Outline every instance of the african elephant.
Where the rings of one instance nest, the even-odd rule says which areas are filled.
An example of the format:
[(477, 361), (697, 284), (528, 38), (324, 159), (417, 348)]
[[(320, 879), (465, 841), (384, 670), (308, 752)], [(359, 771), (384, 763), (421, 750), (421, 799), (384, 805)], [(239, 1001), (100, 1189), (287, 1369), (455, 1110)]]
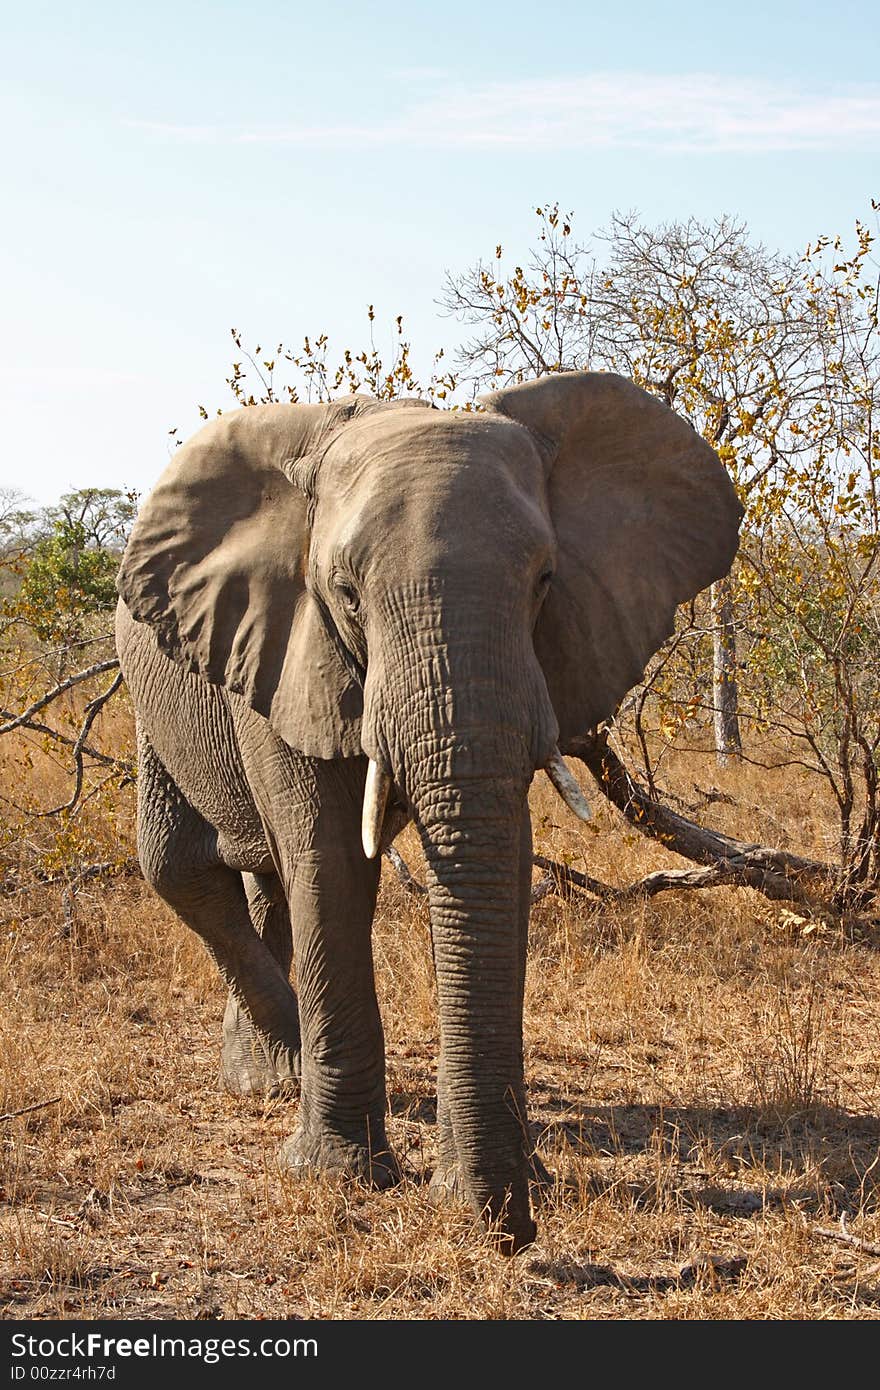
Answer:
[[(286, 1166), (344, 1170), (384, 1186), (400, 1176), (385, 1133), (385, 1062), (370, 943), (382, 848), (411, 816), (424, 849), (439, 1008), (438, 1163), (433, 1182), (462, 1193), (509, 1253), (534, 1239), (522, 1056), (522, 1011), (532, 858), (527, 793), (535, 770), (548, 766), (558, 787), (579, 810), (577, 786), (558, 753), (612, 711), (673, 627), (674, 608), (729, 570), (742, 510), (718, 456), (678, 415), (629, 381), (611, 373), (563, 373), (485, 395), (478, 411), (437, 410), (414, 400), (381, 402), (355, 395), (327, 404), (254, 406), (213, 420), (180, 449), (140, 512), (121, 565), (116, 641), (139, 724), (139, 852), (146, 879), (207, 944), (231, 990), (223, 1023), (222, 1062), (226, 1085), (245, 1092), (300, 1079), (297, 1127), (281, 1149)], [(299, 1000), (288, 981), (292, 953)]]

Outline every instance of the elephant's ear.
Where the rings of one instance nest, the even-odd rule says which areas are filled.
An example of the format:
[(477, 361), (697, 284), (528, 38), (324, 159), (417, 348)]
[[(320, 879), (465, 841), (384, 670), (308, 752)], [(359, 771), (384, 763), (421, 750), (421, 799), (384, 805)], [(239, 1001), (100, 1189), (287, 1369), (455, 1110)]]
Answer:
[(299, 483), (311, 474), (310, 464), (333, 430), (363, 407), (363, 397), (327, 405), (280, 405), (248, 408), (212, 422), (179, 450), (140, 511), (125, 552), (116, 586), (133, 618), (152, 627), (164, 652), (210, 682), (236, 692), (268, 719), (284, 741), (310, 755), (324, 758), (360, 754), (361, 687), (350, 673), (305, 582), (309, 540), (309, 503)]
[(483, 397), (481, 404), (525, 425), (536, 437), (549, 461), (548, 497), (558, 545), (557, 571), (535, 629), (535, 645), (560, 726), (560, 747), (613, 713), (622, 696), (641, 678), (649, 658), (673, 630), (675, 609), (728, 571), (735, 555), (742, 509), (730, 479), (714, 450), (677, 414), (626, 378), (610, 373), (564, 373), (543, 378)]

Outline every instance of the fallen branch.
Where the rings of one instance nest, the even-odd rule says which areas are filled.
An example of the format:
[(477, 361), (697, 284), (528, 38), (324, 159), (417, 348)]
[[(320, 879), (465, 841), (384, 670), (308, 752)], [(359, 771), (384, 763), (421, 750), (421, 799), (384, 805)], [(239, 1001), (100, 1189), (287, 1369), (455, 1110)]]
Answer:
[(847, 1229), (845, 1214), (840, 1216), (840, 1229), (811, 1225), (808, 1229), (825, 1238), (850, 1245), (865, 1253), (876, 1256), (880, 1256), (880, 1244), (867, 1241), (854, 1235)]
[(20, 1116), (26, 1114), (43, 1109), (61, 1102), (61, 1097), (56, 1097), (51, 1099), (29, 1105), (16, 1110), (0, 1114), (0, 1122), (4, 1122)]
[[(534, 854), (533, 861), (536, 866), (546, 870), (547, 874), (535, 888), (542, 888), (548, 877), (555, 889), (563, 885), (575, 887), (604, 900), (619, 895), (621, 891), (556, 861), (539, 854)], [(533, 889), (532, 901), (536, 901), (534, 889)], [(547, 893), (541, 892), (542, 898)]]
[(666, 869), (655, 871), (641, 879), (623, 887), (609, 885), (541, 855), (534, 855), (534, 864), (548, 871), (532, 891), (532, 902), (539, 901), (545, 896), (564, 887), (573, 887), (590, 894), (603, 901), (622, 903), (652, 897), (664, 891), (702, 889), (737, 882), (738, 867), (729, 863), (713, 865), (691, 870)]
[[(537, 853), (533, 858), (534, 865), (547, 871), (531, 890), (530, 900), (533, 906), (551, 894), (564, 895), (563, 890), (574, 888), (606, 903), (623, 903), (650, 898), (666, 891), (679, 891), (699, 889), (742, 883), (744, 870), (736, 861), (728, 861), (695, 869), (670, 869), (658, 870), (624, 887), (615, 887)], [(427, 889), (414, 875), (400, 853), (393, 846), (385, 853), (405, 890), (417, 896), (427, 895)], [(810, 898), (797, 884), (784, 879), (773, 883), (767, 895), (778, 900), (796, 901), (809, 906)], [(762, 872), (760, 876), (764, 885), (779, 877)], [(759, 887), (758, 874), (755, 870), (749, 885)]]
[[(691, 872), (670, 881), (671, 871), (660, 871), (661, 878), (651, 874), (641, 885), (648, 883), (656, 893), (667, 887), (704, 887), (726, 882), (754, 888), (773, 900), (809, 902), (816, 893), (825, 900), (832, 894), (840, 872), (835, 866), (757, 844), (748, 844), (699, 825), (652, 798), (634, 779), (607, 743), (607, 730), (572, 741), (566, 752), (585, 763), (604, 794), (636, 829), (662, 843), (667, 849), (717, 872), (686, 882)], [(873, 896), (869, 891), (860, 889), (865, 905)]]
[[(737, 869), (729, 864), (709, 866), (692, 870), (658, 870), (627, 886), (617, 887), (605, 883), (570, 867), (539, 854), (534, 854), (532, 863), (547, 872), (531, 889), (531, 904), (535, 904), (551, 894), (560, 894), (562, 889), (573, 888), (591, 895), (600, 901), (620, 903), (653, 897), (661, 892), (673, 890), (689, 890), (718, 886), (736, 881)], [(400, 853), (392, 846), (385, 854), (394, 868), (403, 887), (415, 895), (426, 895), (427, 889), (415, 877)]]

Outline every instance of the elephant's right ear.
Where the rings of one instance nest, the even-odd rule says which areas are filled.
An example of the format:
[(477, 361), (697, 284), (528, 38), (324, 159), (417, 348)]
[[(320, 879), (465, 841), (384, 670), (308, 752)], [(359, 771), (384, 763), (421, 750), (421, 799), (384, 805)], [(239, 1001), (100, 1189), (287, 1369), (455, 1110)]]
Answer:
[(217, 419), (181, 448), (138, 514), (116, 584), (133, 618), (153, 628), (162, 651), (210, 682), (239, 694), (268, 720), (285, 741), (309, 755), (324, 758), (359, 755), (362, 691), (343, 660), (305, 581), (309, 541), (309, 503), (302, 486), (311, 473), (309, 465), (332, 431), (365, 404), (360, 397), (326, 405), (278, 405), (248, 408)]

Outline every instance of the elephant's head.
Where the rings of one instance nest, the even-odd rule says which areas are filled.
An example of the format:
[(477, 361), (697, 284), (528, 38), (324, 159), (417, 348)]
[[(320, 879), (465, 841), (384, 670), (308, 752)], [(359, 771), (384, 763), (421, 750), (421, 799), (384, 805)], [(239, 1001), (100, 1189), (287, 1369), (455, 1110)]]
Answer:
[(426, 854), (440, 1011), (443, 1074), (461, 1179), (474, 1207), (501, 1221), (515, 1247), (532, 1236), (522, 1115), (521, 954), (522, 849), (527, 790), (534, 770), (611, 712), (672, 628), (675, 608), (727, 571), (735, 552), (741, 508), (718, 458), (681, 417), (615, 374), (571, 373), (545, 378), (486, 396), (479, 413), (452, 412), (354, 397), (331, 405), (251, 408), (210, 425), (179, 453), (139, 518), (120, 576), (120, 591), (134, 617), (153, 625), (165, 650), (210, 680), (241, 693), (288, 743), (317, 758), (369, 756), (365, 842), (374, 853), (390, 781), (414, 815)]

